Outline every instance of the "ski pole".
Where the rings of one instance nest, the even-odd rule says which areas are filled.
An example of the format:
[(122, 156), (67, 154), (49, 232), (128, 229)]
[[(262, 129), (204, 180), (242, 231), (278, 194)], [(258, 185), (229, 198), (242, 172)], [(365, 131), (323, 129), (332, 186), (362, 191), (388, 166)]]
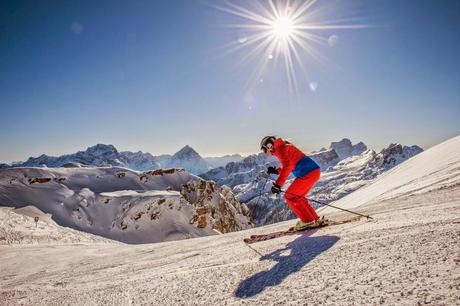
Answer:
[[(349, 210), (342, 208), (329, 204), (327, 204), (323, 202), (316, 200), (311, 199), (311, 201), (312, 201), (318, 204), (325, 206), (327, 206), (340, 210), (357, 215), (364, 217), (365, 217), (368, 219), (373, 219), (371, 216), (362, 214)], [(284, 193), (294, 195), (299, 197), (301, 197), (297, 195), (292, 193), (287, 192), (283, 190), (280, 191)]]
[(333, 208), (334, 208), (347, 212), (358, 215), (364, 217), (366, 217), (368, 219), (373, 219), (370, 215), (366, 215), (362, 214), (349, 210), (342, 208), (329, 204), (327, 204), (323, 202), (316, 200), (312, 199), (310, 200), (318, 204), (325, 206), (329, 206)]

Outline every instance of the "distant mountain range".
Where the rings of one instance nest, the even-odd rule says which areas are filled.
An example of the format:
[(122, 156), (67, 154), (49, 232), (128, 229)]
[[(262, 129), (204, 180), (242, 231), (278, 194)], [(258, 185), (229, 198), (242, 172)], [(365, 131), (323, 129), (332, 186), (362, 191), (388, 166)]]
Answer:
[(50, 156), (44, 154), (38, 157), (30, 157), (26, 162), (16, 162), (12, 164), (0, 164), (0, 169), (15, 167), (51, 167), (49, 168), (68, 166), (94, 166), (101, 167), (105, 166), (124, 167), (135, 170), (142, 171), (164, 168), (183, 168), (194, 174), (198, 174), (206, 172), (212, 168), (220, 165), (224, 165), (230, 161), (238, 161), (244, 158), (237, 154), (220, 157), (202, 158), (194, 149), (187, 145), (173, 155), (167, 155), (153, 156), (152, 154), (141, 152), (119, 151), (112, 145), (102, 144), (98, 144), (87, 148), (85, 151), (81, 151), (72, 154), (64, 155), (58, 157)]

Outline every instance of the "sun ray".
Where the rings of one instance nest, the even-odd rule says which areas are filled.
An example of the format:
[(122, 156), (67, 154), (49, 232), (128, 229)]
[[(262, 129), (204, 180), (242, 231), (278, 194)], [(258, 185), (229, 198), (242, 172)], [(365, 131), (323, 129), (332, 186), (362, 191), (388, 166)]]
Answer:
[(360, 22), (355, 18), (331, 20), (321, 20), (321, 13), (332, 7), (324, 5), (318, 7), (320, 2), (316, 0), (267, 0), (263, 3), (259, 0), (252, 0), (250, 8), (226, 1), (224, 5), (213, 5), (216, 9), (240, 18), (243, 22), (225, 25), (226, 27), (250, 33), (228, 45), (225, 51), (226, 54), (238, 51), (246, 51), (238, 61), (238, 65), (247, 65), (255, 60), (255, 68), (251, 75), (252, 80), (247, 82), (254, 84), (254, 79), (258, 82), (266, 69), (269, 62), (275, 67), (279, 64), (284, 65), (285, 75), (290, 92), (296, 92), (299, 84), (296, 74), (299, 69), (305, 75), (309, 74), (304, 62), (307, 56), (317, 62), (323, 64), (328, 61), (326, 57), (314, 47), (319, 46), (334, 46), (328, 42), (331, 34), (322, 37), (319, 33), (350, 29), (361, 29), (369, 26)]
[(292, 19), (295, 20), (301, 16), (302, 16), (302, 14), (306, 12), (309, 8), (315, 4), (316, 0), (310, 0), (312, 1), (307, 1), (302, 4), (297, 10), (295, 10), (292, 16)]

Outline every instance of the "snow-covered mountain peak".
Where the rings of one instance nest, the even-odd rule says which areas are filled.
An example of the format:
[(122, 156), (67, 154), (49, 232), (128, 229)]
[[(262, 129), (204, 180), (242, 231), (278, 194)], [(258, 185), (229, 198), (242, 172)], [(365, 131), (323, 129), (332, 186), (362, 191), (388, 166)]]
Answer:
[(188, 145), (186, 145), (172, 156), (172, 159), (179, 160), (187, 160), (198, 159), (202, 159), (202, 158), (193, 148)]
[(160, 160), (161, 167), (170, 167), (183, 168), (190, 172), (194, 174), (198, 174), (206, 172), (212, 168), (193, 148), (187, 145), (170, 157), (165, 155), (165, 158)]
[(340, 159), (343, 159), (349, 157), (349, 156), (358, 155), (362, 153), (367, 150), (367, 146), (362, 142), (357, 143), (359, 144), (353, 145), (351, 141), (351, 140), (347, 138), (343, 138), (343, 139), (337, 142), (332, 142), (330, 146), (330, 149), (332, 149), (336, 152)]
[(383, 159), (383, 163), (385, 168), (391, 168), (400, 163), (408, 158), (413, 156), (423, 151), (423, 149), (416, 145), (410, 146), (411, 147), (406, 146), (396, 143), (390, 144), (387, 148), (381, 149), (383, 150), (379, 153)]
[(114, 153), (118, 153), (117, 149), (112, 145), (110, 144), (102, 144), (100, 143), (93, 146), (88, 147), (85, 152), (88, 153), (96, 155), (101, 155), (105, 154), (109, 152)]

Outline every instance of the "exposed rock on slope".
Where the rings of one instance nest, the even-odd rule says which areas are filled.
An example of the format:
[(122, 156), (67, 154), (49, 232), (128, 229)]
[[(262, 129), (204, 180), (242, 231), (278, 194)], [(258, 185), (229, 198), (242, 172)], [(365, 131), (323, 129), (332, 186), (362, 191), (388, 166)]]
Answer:
[(218, 187), (212, 182), (207, 182), (180, 169), (154, 170), (141, 173), (124, 168), (110, 167), (101, 168), (89, 167), (87, 168), (13, 168), (0, 171), (0, 204), (12, 207), (20, 207), (28, 205), (34, 205), (44, 212), (51, 214), (58, 224), (124, 242), (133, 243), (142, 243), (181, 239), (216, 234), (216, 229), (220, 232), (228, 232), (252, 227), (246, 207), (238, 203), (229, 189)]

